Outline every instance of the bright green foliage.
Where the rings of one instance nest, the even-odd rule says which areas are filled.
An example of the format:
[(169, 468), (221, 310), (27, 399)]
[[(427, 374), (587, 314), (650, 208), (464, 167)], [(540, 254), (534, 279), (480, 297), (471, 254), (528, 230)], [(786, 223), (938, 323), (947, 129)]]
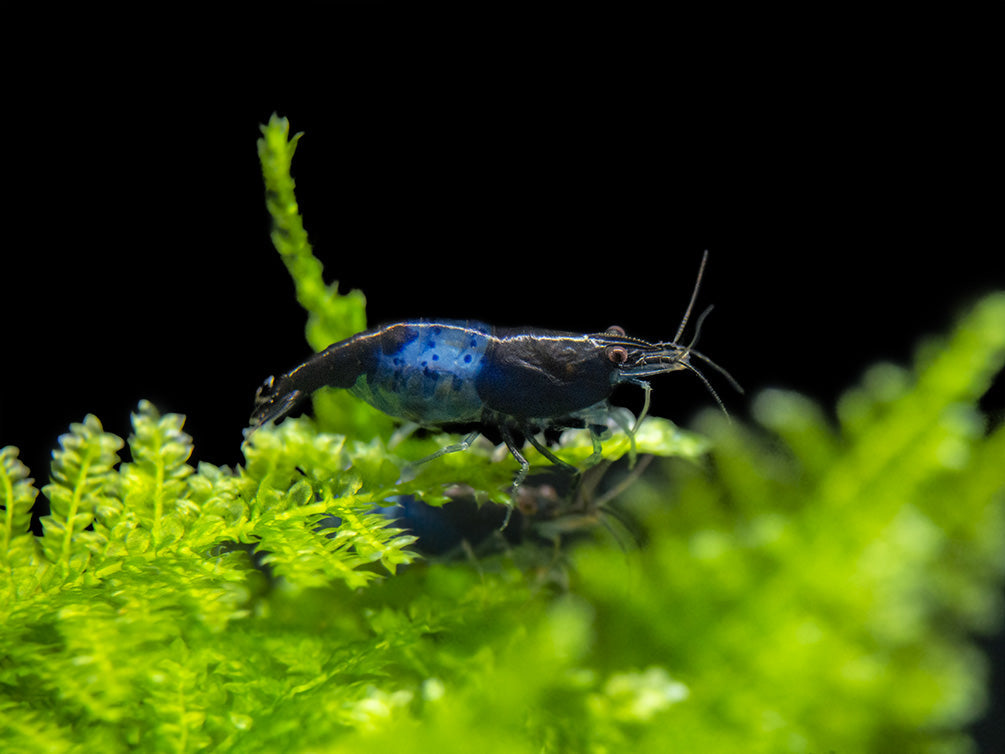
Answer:
[(295, 283), (297, 299), (310, 315), (307, 331), (308, 343), (318, 351), (335, 342), (366, 329), (366, 324), (363, 294), (357, 290), (345, 295), (338, 295), (338, 282), (326, 285), (323, 280), (321, 263), (313, 254), (299, 212), (294, 192), (295, 184), (290, 172), (292, 159), (301, 134), (289, 138), (289, 125), (286, 119), (273, 116), (269, 124), (261, 128), (263, 136), (258, 143), (258, 151), (263, 170), (267, 205), (273, 221), (272, 240)]
[(29, 471), (18, 459), (18, 452), (16, 448), (6, 447), (0, 450), (0, 497), (4, 510), (2, 537), (0, 541), (0, 556), (7, 563), (12, 545), (28, 531), (30, 525), (31, 509), (38, 492), (33, 485), (33, 480), (28, 477)]
[[(834, 427), (817, 406), (800, 395), (767, 390), (753, 404), (761, 429), (726, 425), (718, 415), (708, 415), (701, 424), (716, 440), (707, 472), (675, 465), (649, 500), (638, 500), (655, 536), (633, 564), (642, 579), (612, 568), (610, 557), (598, 549), (577, 557), (581, 593), (596, 608), (600, 655), (639, 665), (659, 659), (693, 692), (690, 701), (674, 710), (665, 740), (685, 750), (802, 751), (967, 751), (961, 730), (980, 708), (985, 682), (983, 661), (970, 642), (972, 632), (1000, 629), (1005, 553), (1005, 425), (989, 432), (973, 404), (1005, 361), (1005, 293), (980, 301), (948, 341), (924, 346), (914, 373), (887, 365), (870, 370), (861, 386), (843, 396)], [(680, 504), (666, 505), (667, 493)]]
[[(962, 727), (980, 710), (984, 668), (970, 636), (1000, 627), (1005, 561), (1005, 427), (988, 428), (975, 404), (1005, 360), (1005, 293), (979, 301), (949, 338), (923, 346), (913, 370), (878, 365), (841, 400), (834, 420), (803, 396), (769, 390), (753, 403), (758, 426), (744, 426), (712, 413), (700, 422), (707, 440), (654, 417), (642, 423), (637, 451), (665, 457), (616, 501), (643, 529), (642, 544), (621, 550), (599, 525), (585, 541), (557, 548), (533, 542), (468, 559), (421, 561), (411, 549), (412, 539), (371, 510), (390, 495), (409, 492), (443, 504), (447, 485), (466, 482), (485, 499), (503, 500), (516, 463), (486, 442), (416, 467), (412, 462), (453, 437), (398, 437), (385, 417), (356, 433), (368, 413), (332, 394), (316, 402), (315, 418), (287, 419), (250, 436), (240, 468), (188, 464), (192, 448), (181, 418), (140, 402), (126, 443), (88, 416), (61, 438), (43, 494), (50, 508), (38, 537), (28, 527), (37, 491), (12, 447), (0, 452), (0, 751), (35, 752), (596, 752), (967, 752)], [(262, 156), (277, 241), (318, 334), (311, 346), (345, 335), (338, 323), (364, 323), (362, 297), (325, 286), (302, 231), (288, 172), (292, 148), (285, 121), (276, 118), (263, 131)], [(556, 452), (580, 464), (593, 452), (585, 432), (569, 432)], [(607, 460), (629, 454), (630, 439), (616, 431), (603, 444)]]
[(18, 449), (11, 447), (0, 448), (0, 509), (2, 513), (2, 532), (0, 536), (0, 569), (10, 573), (12, 578), (0, 582), (0, 615), (3, 607), (24, 594), (30, 593), (34, 585), (39, 554), (36, 539), (29, 534), (32, 507), (38, 494), (27, 468), (18, 458)]
[(112, 470), (119, 459), (117, 453), (122, 446), (121, 438), (104, 432), (96, 417), (88, 415), (82, 424), (71, 424), (71, 432), (60, 438), (61, 449), (53, 454), (52, 474), (53, 482), (42, 489), (50, 503), (51, 514), (42, 518), (44, 533), (40, 543), (47, 558), (59, 567), (53, 570), (63, 579), (74, 579), (81, 576), (89, 564), (92, 554), (101, 549), (104, 542), (104, 532), (97, 529), (90, 530), (98, 513), (109, 508), (118, 508), (113, 489), (118, 482)]
[[(267, 206), (273, 221), (272, 240), (294, 281), (297, 299), (307, 312), (306, 334), (309, 345), (317, 351), (366, 329), (365, 298), (362, 292), (354, 290), (346, 294), (338, 294), (338, 281), (327, 285), (322, 277), (323, 265), (313, 254), (298, 208), (294, 192), (295, 184), (290, 171), (292, 159), (302, 133), (290, 138), (288, 120), (273, 115), (268, 125), (262, 127), (262, 137), (258, 142), (258, 151), (265, 181)], [(323, 429), (367, 440), (391, 432), (392, 424), (386, 416), (362, 401), (355, 400), (344, 391), (321, 390), (314, 398), (314, 412)]]

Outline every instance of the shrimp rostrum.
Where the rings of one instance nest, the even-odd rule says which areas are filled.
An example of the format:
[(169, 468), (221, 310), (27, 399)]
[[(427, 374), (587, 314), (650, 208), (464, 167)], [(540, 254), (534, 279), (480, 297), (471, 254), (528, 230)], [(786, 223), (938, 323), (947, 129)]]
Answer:
[[(583, 334), (534, 328), (499, 328), (472, 321), (406, 321), (371, 329), (334, 344), (278, 378), (269, 377), (258, 391), (249, 433), (271, 421), (284, 417), (313, 392), (324, 386), (345, 389), (386, 414), (426, 427), (467, 424), (496, 429), (520, 466), (511, 490), (515, 493), (530, 467), (514, 438), (519, 433), (553, 464), (570, 468), (535, 436), (547, 428), (585, 426), (594, 440), (594, 460), (600, 460), (599, 425), (613, 415), (608, 400), (615, 388), (624, 382), (644, 388), (646, 403), (634, 427), (622, 426), (627, 432), (634, 432), (649, 406), (650, 377), (685, 369), (699, 376), (719, 404), (723, 405), (701, 372), (691, 362), (694, 357), (726, 373), (692, 347), (707, 309), (699, 319), (695, 338), (685, 346), (679, 342), (698, 291), (697, 282), (687, 312), (673, 341), (649, 342), (629, 336), (618, 326), (599, 333)], [(480, 431), (474, 431), (422, 461), (469, 447)]]

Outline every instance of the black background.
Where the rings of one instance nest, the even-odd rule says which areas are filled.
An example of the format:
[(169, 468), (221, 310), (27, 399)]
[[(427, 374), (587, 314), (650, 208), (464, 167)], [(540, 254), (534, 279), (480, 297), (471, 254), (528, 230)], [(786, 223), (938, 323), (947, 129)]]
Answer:
[[(13, 60), (3, 130), (6, 186), (2, 292), (3, 367), (0, 371), (0, 445), (14, 444), (43, 485), (49, 456), (68, 424), (94, 412), (108, 430), (127, 437), (130, 411), (145, 397), (163, 412), (184, 412), (199, 460), (234, 465), (255, 389), (264, 377), (295, 365), (309, 353), (291, 282), (271, 243), (256, 149), (259, 128), (275, 110), (304, 134), (293, 166), (305, 224), (328, 277), (366, 293), (371, 324), (424, 315), (595, 332), (615, 323), (644, 339), (672, 338), (688, 300), (703, 250), (711, 251), (698, 307), (715, 303), (699, 346), (748, 388), (742, 397), (709, 372), (730, 412), (746, 417), (750, 397), (764, 387), (791, 387), (829, 406), (878, 359), (907, 363), (921, 336), (943, 332), (980, 293), (1005, 287), (1000, 230), (989, 234), (992, 209), (1001, 214), (991, 159), (991, 99), (981, 80), (986, 61), (981, 44), (932, 45), (898, 32), (895, 48), (886, 35), (733, 43), (708, 26), (675, 31), (664, 38), (643, 18), (629, 29), (574, 31), (555, 21), (541, 39), (532, 31), (461, 38), (433, 24), (411, 31), (412, 20), (353, 8), (316, 31), (316, 19), (258, 18), (255, 33), (233, 31), (235, 51), (221, 52), (222, 34), (150, 41), (151, 23), (111, 45), (79, 38), (70, 50), (44, 34), (31, 55)], [(653, 413), (683, 422), (713, 401), (697, 380), (679, 373), (655, 382)], [(1001, 419), (1005, 397), (1000, 379), (984, 405)], [(996, 717), (981, 728), (989, 741), (1002, 742)]]

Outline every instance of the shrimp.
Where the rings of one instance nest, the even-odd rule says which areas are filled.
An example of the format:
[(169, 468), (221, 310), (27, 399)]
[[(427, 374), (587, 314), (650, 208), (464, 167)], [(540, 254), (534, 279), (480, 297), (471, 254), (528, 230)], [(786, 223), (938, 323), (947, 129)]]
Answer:
[[(265, 424), (288, 415), (307, 397), (324, 386), (344, 389), (388, 415), (430, 428), (468, 424), (481, 428), (419, 461), (424, 463), (444, 454), (468, 449), (484, 428), (495, 428), (520, 466), (510, 490), (513, 497), (531, 467), (513, 437), (517, 432), (553, 464), (577, 472), (574, 466), (559, 458), (535, 435), (552, 427), (584, 427), (590, 430), (594, 451), (587, 465), (600, 461), (600, 432), (611, 418), (633, 437), (649, 408), (651, 387), (648, 378), (684, 369), (698, 376), (724, 412), (723, 402), (691, 359), (698, 359), (723, 374), (736, 389), (743, 390), (725, 370), (693, 348), (710, 306), (698, 318), (693, 339), (685, 346), (679, 342), (694, 306), (707, 257), (705, 253), (687, 310), (672, 341), (650, 342), (627, 335), (622, 327), (613, 326), (601, 333), (585, 334), (537, 328), (500, 328), (473, 321), (421, 319), (384, 325), (360, 333), (332, 345), (278, 378), (269, 377), (258, 390), (247, 436)], [(646, 391), (643, 409), (633, 426), (610, 407), (609, 398), (618, 384), (634, 384)]]

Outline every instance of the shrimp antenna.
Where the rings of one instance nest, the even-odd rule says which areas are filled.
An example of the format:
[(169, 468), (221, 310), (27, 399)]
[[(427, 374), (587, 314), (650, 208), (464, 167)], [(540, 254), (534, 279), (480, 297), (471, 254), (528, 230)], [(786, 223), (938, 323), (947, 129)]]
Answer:
[[(696, 302), (708, 255), (707, 248), (703, 254), (698, 273), (689, 302), (674, 338), (671, 342), (676, 346), (686, 327)], [(687, 357), (692, 351), (692, 347), (697, 341), (702, 322), (711, 310), (711, 305), (698, 318), (695, 334), (690, 344), (683, 351), (680, 362), (688, 369), (696, 373), (709, 389), (720, 407), (725, 413), (725, 408), (721, 400), (703, 375), (691, 365), (687, 363)], [(634, 436), (648, 412), (651, 396), (651, 386), (644, 380), (641, 384), (645, 392), (643, 408), (635, 422), (630, 434), (634, 445)], [(696, 353), (701, 358), (720, 371), (725, 371), (706, 358)], [(736, 384), (732, 377), (727, 374), (730, 381)]]
[[(689, 356), (693, 355), (723, 375), (734, 389), (743, 394), (744, 390), (728, 371), (694, 348), (698, 341), (703, 323), (714, 307), (709, 305), (699, 316), (696, 322), (694, 335), (689, 343), (682, 351), (679, 362), (682, 366), (696, 375), (702, 382), (726, 417), (731, 418), (722, 400), (709, 381), (699, 369), (689, 362)], [(694, 307), (705, 268), (708, 253), (705, 249), (691, 297), (680, 326), (677, 332), (673, 342), (677, 343), (681, 336)]]
[[(694, 306), (696, 302), (705, 268), (708, 254), (707, 248), (703, 254), (698, 273), (689, 303), (675, 336), (673, 342), (678, 342), (683, 333), (689, 319)], [(708, 310), (704, 313), (707, 314)]]
[[(697, 373), (697, 370), (687, 361), (687, 357), (692, 355), (698, 358), (724, 376), (731, 386), (741, 394), (745, 394), (745, 391), (735, 378), (724, 368), (702, 353), (697, 351), (694, 347), (697, 344), (703, 323), (715, 306), (709, 305), (698, 318), (695, 327), (695, 332), (690, 343), (684, 350), (683, 355), (683, 360), (686, 367)], [(705, 382), (704, 377), (699, 374)], [(713, 396), (716, 394), (712, 391)]]
[(711, 395), (727, 419), (731, 418), (722, 400), (706, 377), (693, 365), (683, 361), (684, 368), (693, 373), (699, 378)]

